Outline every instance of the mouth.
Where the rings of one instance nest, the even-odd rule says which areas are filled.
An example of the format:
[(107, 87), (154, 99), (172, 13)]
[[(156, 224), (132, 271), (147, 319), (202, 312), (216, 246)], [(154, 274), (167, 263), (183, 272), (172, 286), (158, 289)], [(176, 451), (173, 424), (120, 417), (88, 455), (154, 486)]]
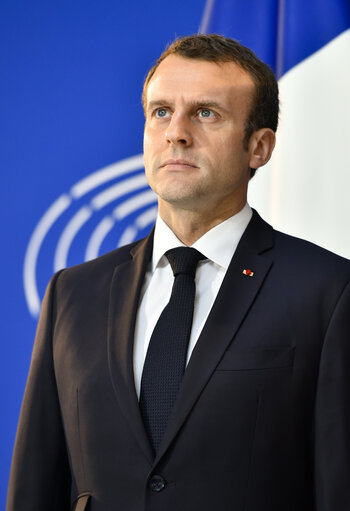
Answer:
[(187, 160), (181, 159), (169, 159), (164, 162), (160, 167), (160, 168), (164, 168), (178, 170), (193, 168), (198, 168), (198, 166), (191, 162)]

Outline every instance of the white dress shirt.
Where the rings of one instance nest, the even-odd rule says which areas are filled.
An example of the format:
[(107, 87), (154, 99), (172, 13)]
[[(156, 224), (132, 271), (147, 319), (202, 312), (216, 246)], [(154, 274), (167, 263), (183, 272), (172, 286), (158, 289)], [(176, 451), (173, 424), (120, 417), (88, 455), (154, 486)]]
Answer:
[[(197, 240), (192, 246), (204, 255), (207, 259), (199, 262), (196, 274), (196, 293), (193, 320), (187, 355), (187, 364), (212, 307), (226, 273), (227, 269), (241, 237), (251, 218), (253, 212), (247, 203), (240, 212), (214, 227)], [(169, 301), (174, 280), (172, 269), (167, 259), (164, 255), (167, 250), (181, 246), (185, 246), (158, 215), (155, 228), (152, 260), (149, 266), (141, 293), (135, 328), (133, 365), (136, 391), (139, 397), (143, 367), (151, 335), (162, 311)]]

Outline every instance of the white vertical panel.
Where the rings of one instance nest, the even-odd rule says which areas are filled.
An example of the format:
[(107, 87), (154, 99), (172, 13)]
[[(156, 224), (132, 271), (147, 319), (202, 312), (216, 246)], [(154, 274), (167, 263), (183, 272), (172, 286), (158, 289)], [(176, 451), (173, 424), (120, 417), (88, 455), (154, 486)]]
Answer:
[(350, 29), (333, 40), (320, 50), (288, 72), (280, 79), (281, 118), (276, 147), (272, 160), (265, 168), (261, 168), (250, 184), (249, 201), (262, 215), (278, 229), (314, 242), (346, 257), (350, 257)]

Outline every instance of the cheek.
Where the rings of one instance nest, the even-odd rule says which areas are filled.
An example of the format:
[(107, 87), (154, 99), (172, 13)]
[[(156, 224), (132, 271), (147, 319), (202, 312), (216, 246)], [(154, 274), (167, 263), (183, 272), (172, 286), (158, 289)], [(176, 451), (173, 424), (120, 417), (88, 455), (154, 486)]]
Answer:
[(159, 151), (162, 150), (162, 141), (164, 137), (160, 133), (156, 133), (150, 129), (146, 129), (144, 133), (144, 140), (143, 142), (144, 154), (146, 154), (146, 157), (149, 158), (153, 156), (156, 156)]
[(143, 150), (143, 157), (145, 172), (146, 177), (149, 182), (151, 176), (152, 160), (153, 160), (152, 155), (152, 148), (149, 142), (148, 138), (145, 133), (144, 139)]
[(145, 175), (146, 179), (150, 187), (154, 190), (155, 188), (155, 179), (152, 170), (152, 168), (151, 163), (150, 165), (144, 157)]
[(143, 146), (144, 154), (148, 154), (150, 145), (150, 138), (148, 130), (145, 128), (144, 132), (143, 141)]
[(222, 140), (212, 148), (209, 157), (211, 161), (211, 165), (216, 173), (221, 169), (225, 173), (226, 169), (235, 165), (236, 150), (233, 146), (232, 141)]
[(243, 140), (237, 138), (235, 139), (227, 140), (225, 145), (223, 145), (223, 153), (222, 157), (227, 161), (231, 161), (233, 166), (238, 167), (242, 166), (246, 166), (248, 159), (249, 154), (247, 150), (244, 149)]

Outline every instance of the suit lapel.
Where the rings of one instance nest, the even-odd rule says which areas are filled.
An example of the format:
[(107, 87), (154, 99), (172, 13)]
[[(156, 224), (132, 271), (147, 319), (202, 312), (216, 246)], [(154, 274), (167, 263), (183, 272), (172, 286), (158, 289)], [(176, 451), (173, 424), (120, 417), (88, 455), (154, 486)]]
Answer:
[(111, 287), (108, 323), (108, 354), (110, 374), (118, 402), (139, 444), (147, 459), (152, 462), (153, 456), (148, 438), (145, 432), (141, 416), (134, 382), (133, 361), (134, 330), (140, 294), (148, 264), (151, 258), (153, 243), (153, 231), (148, 237), (133, 248), (117, 266), (114, 272)]
[[(233, 338), (249, 310), (272, 264), (271, 260), (262, 254), (273, 245), (273, 229), (267, 224), (255, 213), (238, 246), (203, 330), (194, 349), (184, 376), (183, 382), (162, 441), (156, 457), (155, 464), (161, 458), (182, 425)], [(255, 272), (253, 277), (246, 276), (243, 272), (244, 269), (250, 269)]]

